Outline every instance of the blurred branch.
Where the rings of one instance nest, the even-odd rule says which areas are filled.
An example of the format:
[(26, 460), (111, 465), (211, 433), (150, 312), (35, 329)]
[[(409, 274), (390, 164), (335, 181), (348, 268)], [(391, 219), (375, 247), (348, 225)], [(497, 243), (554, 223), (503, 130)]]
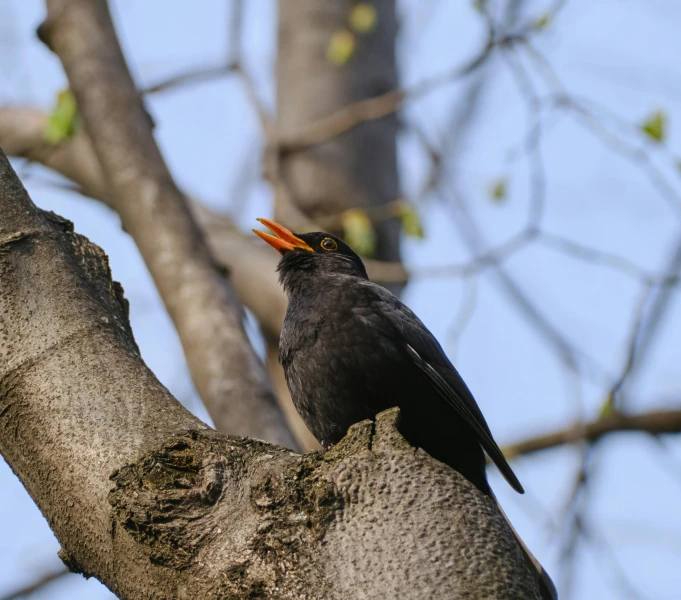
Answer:
[(232, 4), (233, 10), (229, 45), (228, 60), (212, 66), (191, 69), (162, 80), (154, 84), (150, 84), (140, 91), (144, 94), (152, 94), (183, 86), (217, 79), (241, 71), (240, 38), (242, 27), (242, 0), (233, 0)]
[(7, 595), (0, 597), (0, 600), (17, 600), (28, 596), (40, 590), (44, 587), (65, 576), (71, 574), (68, 569), (64, 569), (52, 572), (44, 575), (34, 582)]
[[(550, 345), (569, 369), (578, 373), (582, 367), (587, 367), (589, 372), (602, 375), (603, 369), (576, 347), (562, 334), (502, 265), (497, 261), (492, 261), (489, 265), (499, 285), (512, 303), (527, 321)], [(467, 110), (458, 112), (449, 129), (447, 139), (456, 140), (457, 146), (446, 153), (449, 182), (440, 177), (435, 190), (453, 213), (453, 219), (464, 242), (472, 252), (478, 255), (487, 256), (489, 252), (481, 231), (461, 197), (454, 183), (456, 176), (454, 168), (457, 159), (456, 154), (462, 146), (457, 145), (463, 143), (468, 126), (473, 123), (472, 107), (478, 103), (471, 95), (471, 102), (465, 102), (462, 106), (472, 106)], [(535, 237), (537, 233), (535, 229), (526, 226), (514, 239), (519, 243), (516, 249)]]
[(666, 289), (671, 290), (673, 285), (678, 283), (681, 273), (681, 259), (678, 263), (672, 262), (669, 267), (658, 273), (652, 273), (622, 256), (581, 244), (559, 235), (542, 230), (538, 232), (535, 242), (553, 250), (582, 261), (612, 269), (628, 276), (645, 284), (656, 286), (662, 286)]
[(326, 117), (305, 126), (292, 134), (281, 134), (273, 143), (283, 152), (296, 152), (322, 143), (349, 131), (360, 124), (387, 116), (398, 111), (406, 101), (414, 100), (444, 85), (450, 84), (472, 73), (485, 63), (495, 48), (513, 44), (519, 38), (510, 35), (496, 39), (489, 37), (483, 49), (475, 56), (462, 66), (458, 66), (428, 79), (407, 89), (397, 89), (347, 106)]
[[(632, 162), (647, 178), (678, 216), (681, 216), (681, 195), (653, 162), (649, 140), (639, 127), (618, 116), (610, 109), (597, 102), (570, 93), (553, 68), (549, 60), (526, 37), (519, 40), (518, 47), (525, 49), (527, 54), (536, 66), (538, 74), (551, 91), (545, 98), (536, 101), (536, 110), (539, 115), (544, 108), (566, 110), (575, 117), (575, 122), (593, 135), (614, 152)], [(619, 134), (613, 133), (606, 125), (606, 121), (611, 121), (625, 135), (633, 137), (633, 141), (626, 140)], [(667, 157), (673, 169), (677, 169), (677, 159), (668, 153)], [(598, 117), (599, 112), (605, 119)], [(659, 151), (664, 152), (663, 146)]]
[(521, 93), (524, 97), (526, 106), (528, 125), (528, 132), (525, 143), (525, 151), (528, 157), (530, 168), (530, 188), (528, 228), (535, 229), (540, 229), (545, 209), (547, 192), (546, 173), (541, 147), (542, 135), (541, 101), (530, 77), (517, 58), (513, 48), (510, 51), (502, 54)]
[[(664, 271), (670, 275), (670, 280), (661, 279), (657, 280), (660, 284), (653, 293), (647, 317), (642, 330), (638, 336), (638, 359), (633, 366), (629, 380), (633, 379), (648, 355), (648, 351), (651, 347), (659, 333), (664, 330), (661, 326), (669, 312), (673, 295), (677, 288), (666, 283), (677, 283), (681, 268), (681, 239), (672, 250), (665, 266)], [(622, 407), (626, 406), (626, 384), (622, 392)], [(672, 280), (674, 274), (676, 278)]]
[(650, 284), (646, 284), (641, 294), (634, 313), (627, 344), (626, 357), (620, 373), (609, 389), (606, 402), (606, 411), (619, 410), (621, 407), (620, 390), (628, 380), (633, 371), (638, 356), (639, 340), (644, 326), (646, 309), (654, 291), (654, 286)]
[(140, 92), (144, 94), (152, 94), (170, 90), (177, 87), (213, 80), (236, 72), (238, 67), (237, 63), (222, 63), (217, 65), (194, 69), (183, 72), (144, 87)]
[(503, 450), (506, 456), (513, 458), (564, 445), (585, 442), (593, 443), (610, 434), (628, 431), (642, 432), (654, 435), (677, 433), (681, 432), (681, 410), (669, 410), (667, 411), (655, 411), (634, 415), (617, 414), (584, 424), (579, 424), (563, 430), (541, 436), (535, 437), (506, 446)]

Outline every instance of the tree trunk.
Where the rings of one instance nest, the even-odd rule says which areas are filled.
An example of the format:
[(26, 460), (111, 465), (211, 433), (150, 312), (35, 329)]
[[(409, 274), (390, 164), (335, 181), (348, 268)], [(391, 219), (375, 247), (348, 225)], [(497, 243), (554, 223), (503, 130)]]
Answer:
[[(327, 47), (332, 35), (347, 26), (352, 3), (342, 0), (319, 2), (315, 0), (279, 0), (277, 74), (277, 131), (284, 137), (293, 136), (304, 127), (353, 103), (396, 89), (398, 85), (394, 48), (397, 29), (394, 0), (380, 0), (373, 3), (377, 10), (377, 26), (372, 32), (358, 37), (356, 52), (345, 65), (338, 66), (327, 60)], [(286, 216), (286, 193), (298, 209), (309, 219), (339, 214), (346, 209), (375, 207), (396, 200), (399, 194), (396, 151), (397, 117), (392, 115), (364, 123), (349, 132), (308, 149), (296, 151), (280, 157), (280, 186), (275, 209)], [(378, 238), (376, 258), (399, 262), (399, 223), (393, 219), (376, 222)]]

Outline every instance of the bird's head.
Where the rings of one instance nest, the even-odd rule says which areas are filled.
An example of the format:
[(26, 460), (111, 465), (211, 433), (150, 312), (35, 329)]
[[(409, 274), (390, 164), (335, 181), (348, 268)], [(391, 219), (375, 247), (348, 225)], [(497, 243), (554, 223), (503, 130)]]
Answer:
[(295, 284), (310, 275), (347, 275), (368, 279), (367, 273), (360, 257), (344, 242), (338, 237), (328, 233), (318, 232), (295, 234), (284, 227), (267, 219), (262, 218), (257, 220), (273, 233), (252, 230), (282, 255), (277, 269), (282, 283), (287, 291), (291, 291)]

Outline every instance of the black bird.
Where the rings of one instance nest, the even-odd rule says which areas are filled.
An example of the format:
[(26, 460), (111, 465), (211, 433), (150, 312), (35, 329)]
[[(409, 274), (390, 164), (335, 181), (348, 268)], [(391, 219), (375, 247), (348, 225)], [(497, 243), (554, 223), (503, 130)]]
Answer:
[(369, 281), (361, 258), (340, 239), (330, 234), (319, 232), (298, 235), (267, 219), (258, 220), (276, 235), (253, 230), (283, 255), (277, 269), (289, 301), (280, 341), (280, 358), (294, 405), (313, 434), (325, 448), (340, 441), (350, 426), (396, 405), (401, 409), (400, 431), (408, 441), (459, 472), (486, 494), (491, 495), (485, 472), (485, 451), (516, 491), (523, 493), (523, 488), (497, 445), (473, 396), (433, 335), (413, 312), (386, 289)]
[[(469, 389), (432, 334), (414, 313), (385, 288), (370, 282), (360, 257), (338, 237), (322, 232), (295, 234), (269, 219), (257, 219), (275, 235), (255, 230), (256, 234), (282, 254), (277, 270), (289, 301), (280, 340), (279, 355), (294, 405), (317, 440), (325, 447), (338, 443), (352, 424), (372, 418), (381, 411), (396, 406), (401, 410), (400, 431), (408, 441), (458, 471), (482, 492), (495, 500), (486, 478), (485, 451), (513, 488), (521, 494), (524, 490), (494, 440), (487, 424)], [(557, 593), (551, 579), (523, 542), (499, 505), (501, 512), (522, 549), (529, 567), (535, 570), (542, 600), (557, 600)]]

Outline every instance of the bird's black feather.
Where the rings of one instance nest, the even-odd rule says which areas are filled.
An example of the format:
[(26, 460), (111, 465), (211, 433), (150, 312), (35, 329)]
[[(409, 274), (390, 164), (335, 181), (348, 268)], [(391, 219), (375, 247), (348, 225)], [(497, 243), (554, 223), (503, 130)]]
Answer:
[(492, 437), (488, 427), (477, 406), (471, 404), (469, 399), (461, 396), (458, 392), (428, 361), (423, 359), (411, 346), (407, 345), (408, 349), (412, 355), (415, 362), (428, 380), (440, 394), (466, 421), (472, 427), (485, 451), (495, 464), (508, 482), (517, 492), (524, 494), (524, 490), (498, 446)]
[(525, 492), (492, 436), (490, 429), (471, 392), (434, 337), (417, 316), (391, 293), (378, 285), (367, 281), (355, 284), (362, 287), (366, 295), (374, 296), (373, 307), (373, 327), (378, 329), (397, 345), (403, 347), (423, 376), (425, 385), (430, 385), (451, 408), (470, 426), (481, 445), (512, 487), (520, 493)]
[(522, 493), (523, 489), (494, 440), (487, 424), (473, 396), (435, 338), (415, 314), (386, 289), (369, 281), (360, 258), (337, 237), (337, 252), (325, 252), (320, 244), (330, 234), (314, 233), (299, 235), (314, 251), (297, 250), (285, 253), (278, 267), (280, 278), (289, 297), (289, 304), (280, 342), (280, 357), (294, 403), (313, 434), (325, 445), (337, 443), (352, 424), (393, 406), (400, 406), (402, 413), (402, 432), (409, 441), (456, 469), (486, 493), (490, 493), (485, 474), (484, 449), (514, 489)]

